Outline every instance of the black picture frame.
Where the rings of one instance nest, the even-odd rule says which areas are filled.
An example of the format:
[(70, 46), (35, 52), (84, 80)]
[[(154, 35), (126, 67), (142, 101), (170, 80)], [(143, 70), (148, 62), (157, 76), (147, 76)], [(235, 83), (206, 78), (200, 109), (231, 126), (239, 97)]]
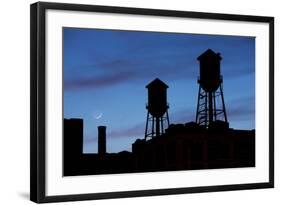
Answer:
[[(30, 170), (30, 200), (39, 203), (84, 200), (91, 200), (115, 198), (148, 196), (177, 194), (237, 190), (268, 188), (274, 188), (274, 18), (272, 17), (210, 13), (164, 10), (118, 7), (89, 5), (56, 3), (39, 2), (31, 5), (30, 10), (30, 74), (30, 111)], [(267, 23), (269, 26), (269, 116), (269, 181), (260, 183), (236, 184), (213, 186), (162, 189), (114, 192), (66, 195), (46, 196), (46, 157), (45, 153), (46, 149), (46, 128), (45, 124), (46, 108), (46, 82), (45, 78), (46, 70), (45, 48), (46, 48), (45, 42), (46, 32), (45, 28), (46, 24), (46, 11), (49, 9), (71, 11), (78, 11), (95, 12), (153, 16), (166, 17), (174, 17), (200, 19), (211, 19), (218, 20), (239, 21)]]

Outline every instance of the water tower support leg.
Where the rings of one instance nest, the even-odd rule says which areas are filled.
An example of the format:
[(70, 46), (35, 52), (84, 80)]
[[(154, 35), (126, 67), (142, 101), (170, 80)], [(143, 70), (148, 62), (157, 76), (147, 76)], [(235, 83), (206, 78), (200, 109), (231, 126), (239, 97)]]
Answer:
[(228, 122), (226, 112), (224, 100), (224, 97), (222, 87), (222, 82), (220, 85), (220, 90), (222, 99), (223, 111), (225, 119), (225, 122)]
[(200, 124), (199, 123), (199, 118), (198, 120), (199, 110), (199, 106), (200, 98), (201, 86), (199, 86), (198, 95), (197, 105), (196, 118), (196, 123)]
[(159, 117), (156, 117), (156, 137), (159, 137), (160, 135), (160, 122)]
[(212, 104), (213, 101), (212, 92), (207, 93), (209, 94), (209, 101), (208, 99), (209, 103), (209, 121), (208, 125), (213, 122), (213, 102)]
[(168, 128), (170, 124), (169, 118), (168, 111), (166, 111), (166, 120), (167, 118)]
[(214, 108), (214, 119), (216, 122), (217, 118), (217, 114), (216, 103), (216, 90), (213, 94), (213, 98)]
[(154, 117), (152, 115), (152, 137), (154, 137)]
[(147, 117), (145, 131), (145, 140), (147, 137), (148, 132), (147, 134), (148, 127), (149, 115), (149, 112), (147, 112)]
[(161, 133), (163, 134), (164, 133), (163, 122), (163, 118), (162, 116), (160, 120), (161, 128)]

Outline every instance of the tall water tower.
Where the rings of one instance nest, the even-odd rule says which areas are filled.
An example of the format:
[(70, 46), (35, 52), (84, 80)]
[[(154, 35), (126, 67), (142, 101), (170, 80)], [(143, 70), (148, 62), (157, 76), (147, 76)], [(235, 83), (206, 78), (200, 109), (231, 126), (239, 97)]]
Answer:
[(167, 85), (162, 81), (160, 79), (156, 78), (156, 79), (149, 83), (146, 87), (148, 90), (148, 102), (146, 106), (147, 111), (148, 110), (147, 114), (147, 118), (145, 132), (145, 138), (146, 140), (150, 138), (157, 137), (164, 133), (166, 127), (169, 126), (169, 122), (168, 109), (169, 107), (167, 101), (167, 91), (168, 85)]
[(200, 125), (207, 127), (213, 122), (218, 120), (222, 121), (227, 122), (227, 118), (224, 100), (223, 89), (223, 78), (220, 72), (220, 62), (222, 58), (219, 53), (216, 53), (210, 49), (208, 49), (196, 59), (200, 62), (200, 76), (198, 80), (199, 87), (198, 98), (197, 110), (196, 117), (196, 122)]

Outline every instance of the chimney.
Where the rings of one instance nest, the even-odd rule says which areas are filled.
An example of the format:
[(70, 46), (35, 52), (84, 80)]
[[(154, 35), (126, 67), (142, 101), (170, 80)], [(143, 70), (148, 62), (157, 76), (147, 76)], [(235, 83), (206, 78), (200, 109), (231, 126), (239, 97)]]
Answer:
[(99, 158), (104, 158), (106, 153), (106, 126), (98, 126), (98, 155), (101, 157)]

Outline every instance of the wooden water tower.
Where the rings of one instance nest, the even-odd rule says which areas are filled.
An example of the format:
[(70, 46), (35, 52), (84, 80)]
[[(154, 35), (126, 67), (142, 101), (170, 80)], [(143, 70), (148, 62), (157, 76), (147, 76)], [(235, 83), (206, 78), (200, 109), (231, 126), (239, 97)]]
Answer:
[(223, 90), (222, 86), (223, 78), (220, 71), (220, 62), (222, 58), (219, 53), (216, 53), (210, 49), (208, 49), (196, 59), (200, 62), (200, 76), (198, 80), (199, 86), (198, 100), (196, 118), (196, 122), (200, 125), (207, 127), (213, 122), (218, 120), (222, 121), (227, 122), (227, 118), (224, 100)]
[(162, 81), (157, 78), (150, 83), (145, 87), (148, 89), (148, 102), (146, 106), (147, 112), (147, 118), (145, 132), (145, 138), (146, 140), (150, 138), (157, 137), (164, 133), (166, 127), (169, 126), (169, 122), (168, 109), (169, 107), (167, 101), (167, 91), (168, 85), (167, 85)]

